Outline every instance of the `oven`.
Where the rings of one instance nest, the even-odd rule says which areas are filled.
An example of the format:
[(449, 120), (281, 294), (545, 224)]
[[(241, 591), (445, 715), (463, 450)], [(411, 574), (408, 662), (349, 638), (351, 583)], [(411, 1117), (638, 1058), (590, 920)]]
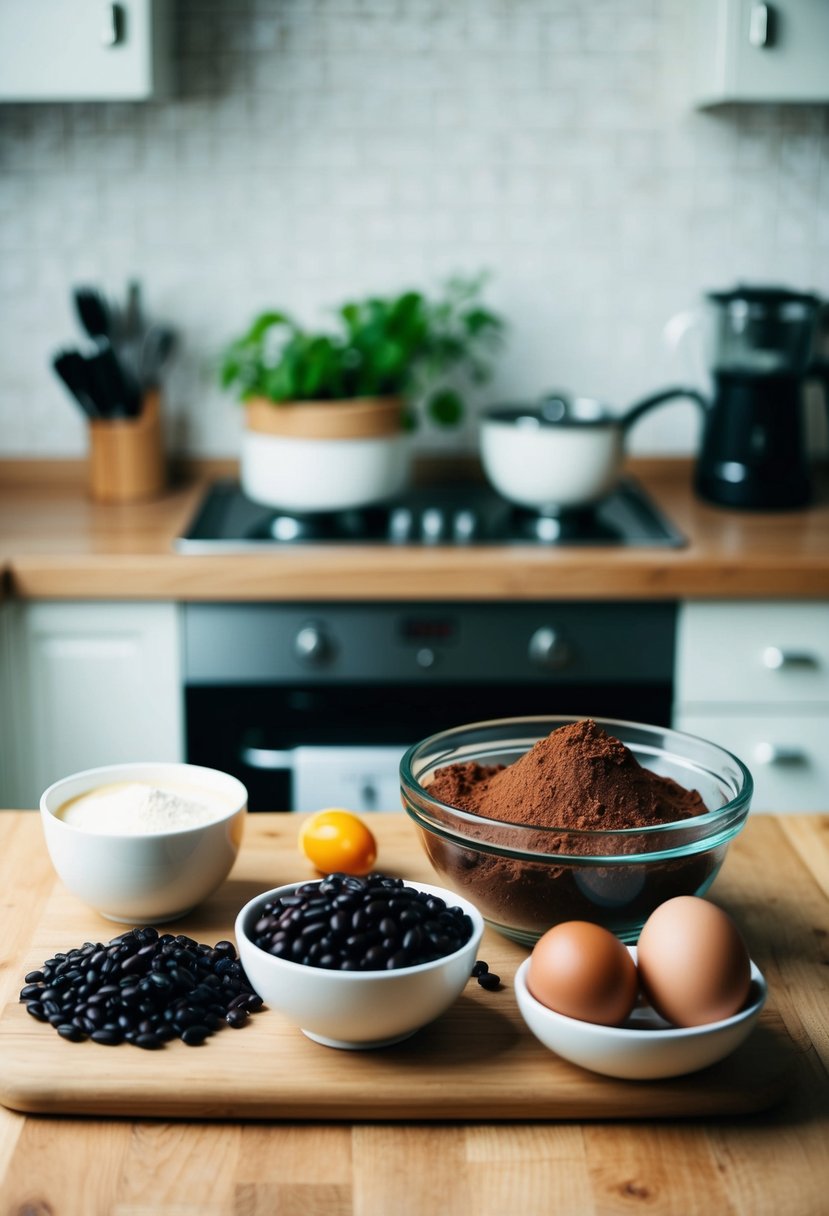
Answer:
[(398, 765), (404, 750), (425, 736), (466, 722), (531, 714), (592, 715), (670, 725), (676, 608), (671, 602), (590, 602), (550, 603), (192, 603), (183, 608), (187, 760), (219, 768), (238, 776), (249, 789), (250, 810), (315, 810), (334, 805), (361, 812), (400, 808)]

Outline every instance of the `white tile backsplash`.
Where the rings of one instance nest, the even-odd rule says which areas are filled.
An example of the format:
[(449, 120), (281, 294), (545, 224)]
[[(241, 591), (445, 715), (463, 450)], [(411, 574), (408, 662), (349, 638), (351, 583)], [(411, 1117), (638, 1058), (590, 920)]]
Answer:
[[(175, 0), (178, 93), (163, 104), (0, 105), (0, 455), (80, 455), (87, 444), (83, 422), (49, 368), (51, 354), (80, 338), (70, 302), (71, 285), (87, 279), (122, 297), (129, 277), (140, 277), (151, 313), (177, 327), (181, 346), (165, 387), (169, 447), (206, 456), (238, 453), (241, 411), (215, 384), (220, 349), (263, 307), (281, 307), (316, 322), (351, 295), (416, 286), (431, 289), (453, 272), (490, 270), (489, 297), (510, 321), (511, 334), (492, 383), (473, 392), (473, 407), (560, 386), (607, 398), (621, 409), (637, 396), (689, 374), (666, 349), (661, 330), (670, 315), (699, 301), (702, 291), (741, 280), (776, 281), (829, 296), (829, 124), (827, 107), (756, 105), (694, 113), (678, 103), (672, 84), (679, 0)], [(634, 451), (693, 451), (700, 427), (697, 407), (679, 402), (644, 419), (633, 434)], [(455, 436), (421, 430), (421, 447), (470, 448), (475, 442), (474, 413)]]

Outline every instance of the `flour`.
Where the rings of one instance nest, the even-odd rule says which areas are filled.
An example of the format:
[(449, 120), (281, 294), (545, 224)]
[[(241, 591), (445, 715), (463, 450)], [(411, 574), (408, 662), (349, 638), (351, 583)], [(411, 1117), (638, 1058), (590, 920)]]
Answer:
[(208, 795), (201, 801), (191, 796), (202, 792), (184, 789), (180, 792), (170, 787), (164, 788), (147, 783), (133, 782), (107, 785), (73, 799), (62, 806), (56, 814), (67, 823), (93, 833), (124, 835), (145, 835), (194, 827), (223, 817), (229, 808)]

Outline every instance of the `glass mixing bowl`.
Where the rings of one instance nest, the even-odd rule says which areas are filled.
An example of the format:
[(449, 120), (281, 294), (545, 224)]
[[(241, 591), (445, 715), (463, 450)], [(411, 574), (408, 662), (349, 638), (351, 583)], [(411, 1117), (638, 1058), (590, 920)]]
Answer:
[(594, 717), (597, 725), (623, 742), (643, 767), (698, 791), (707, 810), (702, 814), (666, 824), (620, 830), (585, 830), (531, 826), (482, 817), (445, 804), (430, 796), (429, 785), (438, 768), (469, 761), (488, 766), (511, 764), (554, 729), (583, 719), (570, 716), (538, 716), (496, 720), (460, 726), (431, 736), (407, 750), (400, 763), (402, 805), (415, 824), (424, 850), (443, 884), (474, 902), (490, 925), (511, 939), (530, 946), (551, 926), (565, 920), (587, 920), (607, 927), (626, 943), (634, 944), (647, 917), (661, 902), (678, 895), (702, 895), (710, 888), (723, 862), (730, 841), (744, 827), (753, 791), (752, 776), (739, 758), (712, 742), (666, 728)]

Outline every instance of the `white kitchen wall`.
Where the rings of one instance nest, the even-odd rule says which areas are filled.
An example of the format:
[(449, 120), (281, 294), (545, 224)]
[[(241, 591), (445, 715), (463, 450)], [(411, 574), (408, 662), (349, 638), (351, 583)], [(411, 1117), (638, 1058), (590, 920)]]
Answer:
[[(264, 306), (282, 307), (309, 321), (355, 293), (433, 286), (452, 271), (491, 270), (490, 299), (510, 320), (511, 335), (494, 381), (476, 394), (476, 404), (532, 396), (554, 385), (605, 397), (617, 406), (688, 373), (667, 355), (661, 329), (672, 313), (695, 303), (703, 290), (742, 280), (776, 282), (829, 295), (829, 108), (816, 106), (749, 106), (694, 113), (681, 103), (674, 83), (683, 52), (676, 28), (683, 0), (175, 0), (178, 95), (167, 103), (0, 105), (0, 455), (74, 456), (86, 450), (85, 425), (48, 367), (51, 352), (79, 335), (69, 301), (70, 285), (90, 280), (119, 295), (137, 274), (152, 312), (178, 328), (182, 347), (167, 384), (166, 421), (170, 448), (201, 455), (236, 455), (240, 411), (215, 385), (216, 352)], [(698, 423), (694, 407), (682, 403), (646, 418), (634, 434), (638, 451), (692, 451)], [(472, 421), (455, 440), (421, 431), (420, 444), (469, 447), (475, 438)]]

